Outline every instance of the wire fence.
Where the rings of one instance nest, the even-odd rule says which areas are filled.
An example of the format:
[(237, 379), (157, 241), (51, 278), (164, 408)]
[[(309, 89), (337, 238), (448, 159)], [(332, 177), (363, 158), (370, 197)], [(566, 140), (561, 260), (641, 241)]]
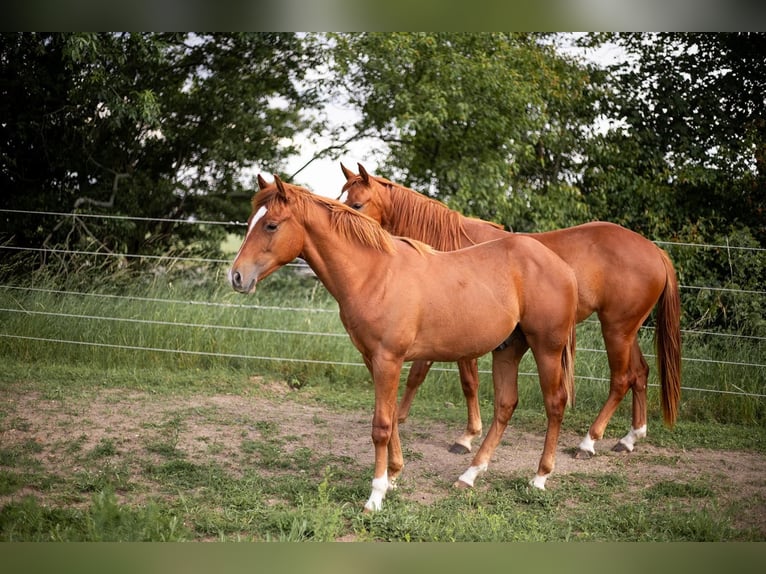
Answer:
[[(236, 326), (206, 322), (158, 320), (146, 317), (122, 317), (110, 314), (75, 313), (55, 310), (32, 310), (10, 305), (0, 306), (0, 316), (22, 315), (108, 323), (124, 323), (142, 326), (166, 326), (190, 329), (212, 329), (226, 331), (270, 333), (276, 335), (293, 335), (303, 337), (347, 337), (346, 331), (328, 332)], [(59, 297), (93, 298), (115, 302), (128, 301), (174, 305), (218, 307), (225, 310), (252, 309), (300, 314), (315, 313), (338, 313), (337, 308), (279, 306), (141, 296), (133, 294), (120, 294), (4, 284), (0, 286), (0, 291), (38, 292)], [(125, 344), (114, 342), (90, 341), (23, 334), (0, 329), (0, 338), (33, 341), (50, 344), (86, 346), (144, 352), (151, 352), (297, 363), (337, 365), (365, 368), (364, 362), (331, 361), (270, 355), (266, 356)], [(0, 251), (28, 253), (32, 256), (47, 254), (129, 258), (213, 265), (229, 265), (230, 259), (114, 253), (103, 251), (90, 251), (56, 248), (0, 245)], [(0, 213), (63, 217), (84, 217), (201, 225), (246, 226), (243, 222), (231, 221), (225, 222), (188, 219), (184, 220), (112, 215), (78, 214), (55, 212), (0, 209)], [(766, 369), (766, 360), (763, 356), (749, 357), (745, 360), (722, 360), (684, 356), (682, 362), (762, 370)], [(741, 340), (757, 343), (766, 341), (766, 337), (705, 330), (683, 329), (684, 336), (703, 337), (733, 341)], [(655, 241), (658, 245), (697, 249), (723, 249), (733, 251), (764, 253), (762, 248), (663, 241)], [(699, 291), (703, 290), (734, 293), (750, 297), (766, 296), (766, 290), (736, 289), (710, 285), (679, 285), (682, 290)], [(766, 389), (754, 391), (684, 387), (684, 390), (709, 393), (732, 394), (758, 398), (766, 398)], [(577, 353), (606, 353), (603, 348), (577, 347)], [(608, 382), (606, 378), (578, 374), (577, 379)], [(295, 262), (291, 266), (305, 269), (305, 263)], [(433, 370), (451, 371), (455, 369), (435, 366)], [(598, 324), (597, 319), (588, 319), (585, 324)], [(526, 376), (536, 376), (527, 372), (519, 374)], [(653, 359), (654, 355), (646, 353), (646, 358)]]

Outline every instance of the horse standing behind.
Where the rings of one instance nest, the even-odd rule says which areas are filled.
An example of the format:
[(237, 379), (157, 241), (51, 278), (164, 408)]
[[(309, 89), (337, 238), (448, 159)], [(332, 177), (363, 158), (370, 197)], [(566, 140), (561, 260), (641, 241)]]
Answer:
[[(680, 395), (680, 298), (675, 271), (667, 254), (653, 243), (636, 233), (612, 223), (592, 222), (586, 224), (550, 232), (513, 235), (533, 238), (552, 250), (572, 268), (577, 276), (578, 292), (577, 323), (596, 313), (600, 321), (611, 375), (609, 396), (579, 446), (576, 458), (588, 458), (595, 453), (595, 441), (601, 439), (608, 423), (628, 390), (632, 388), (632, 425), (630, 431), (615, 444), (614, 450), (631, 452), (637, 440), (644, 437), (647, 431), (646, 391), (649, 368), (639, 347), (637, 332), (656, 304), (657, 308), (655, 338), (664, 422), (670, 426), (675, 423)], [(391, 233), (417, 239), (445, 252), (511, 235), (499, 225), (460, 214), (440, 202), (385, 179), (369, 175), (360, 163), (358, 175), (340, 164), (346, 179), (341, 195), (346, 204), (373, 218)], [(482, 434), (478, 400), (478, 370), (476, 360), (458, 361), (460, 378), (468, 410), (467, 429), (450, 450), (461, 453), (470, 451), (472, 440)], [(405, 421), (416, 392), (434, 361), (425, 360), (413, 363), (399, 409), (399, 422)], [(515, 346), (520, 359), (527, 349), (521, 339)]]
[(259, 281), (297, 257), (303, 258), (339, 304), (340, 318), (373, 377), (375, 400), (371, 431), (375, 454), (372, 491), (364, 509), (377, 510), (403, 468), (397, 417), (397, 391), (403, 362), (425, 358), (447, 361), (469, 360), (493, 351), (494, 416), (491, 428), (468, 468), (455, 484), (471, 487), (477, 475), (486, 469), (517, 404), (518, 394), (514, 345), (501, 346), (518, 327), (524, 332), (511, 339), (523, 339), (535, 354), (548, 422), (544, 446), (533, 485), (541, 489), (554, 466), (556, 447), (566, 402), (573, 397), (573, 363), (577, 286), (573, 271), (551, 251), (531, 238), (510, 236), (455, 252), (437, 252), (419, 241), (392, 237), (374, 220), (336, 201), (283, 182), (277, 177), (271, 185), (258, 175), (259, 191), (255, 194), (245, 238), (228, 274), (232, 288), (242, 293), (252, 293)]

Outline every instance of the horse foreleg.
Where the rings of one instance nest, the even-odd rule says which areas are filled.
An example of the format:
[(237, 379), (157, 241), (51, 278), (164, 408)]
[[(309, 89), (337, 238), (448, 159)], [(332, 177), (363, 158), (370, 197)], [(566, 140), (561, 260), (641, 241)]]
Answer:
[(394, 487), (394, 482), (400, 473), (403, 466), (403, 461), (396, 417), (397, 407), (397, 393), (400, 370), (402, 365), (401, 361), (387, 360), (366, 361), (371, 367), (375, 390), (375, 403), (372, 424), (372, 438), (375, 454), (375, 463), (372, 484), (372, 492), (364, 507), (365, 511), (378, 511), (382, 506), (382, 502), (387, 492)]
[(405, 391), (399, 405), (398, 414), (398, 422), (403, 424), (406, 420), (413, 400), (418, 389), (425, 379), (434, 361), (419, 360), (413, 362), (410, 367), (406, 384)]
[(517, 381), (518, 359), (510, 348), (493, 352), (493, 361), (492, 365), (494, 390), (495, 396), (493, 421), (479, 449), (473, 459), (470, 467), (459, 477), (454, 486), (458, 488), (466, 488), (473, 487), (475, 480), (479, 474), (487, 469), (488, 463), (501, 440), (518, 402), (518, 386)]
[(482, 424), (478, 396), (479, 377), (478, 370), (478, 361), (474, 358), (473, 360), (458, 361), (461, 385), (466, 402), (467, 412), (467, 425), (464, 434), (456, 440), (454, 444), (449, 448), (450, 452), (458, 454), (466, 454), (472, 450), (472, 441), (481, 435), (482, 431)]

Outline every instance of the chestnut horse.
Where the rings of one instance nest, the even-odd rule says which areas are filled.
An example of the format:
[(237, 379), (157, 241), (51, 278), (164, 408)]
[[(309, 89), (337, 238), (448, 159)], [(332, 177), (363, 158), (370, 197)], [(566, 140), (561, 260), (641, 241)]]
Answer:
[(577, 289), (574, 273), (562, 260), (536, 240), (511, 235), (463, 250), (441, 253), (418, 241), (390, 236), (377, 222), (337, 201), (282, 182), (277, 176), (271, 185), (258, 176), (259, 190), (254, 196), (246, 235), (228, 275), (234, 290), (251, 294), (259, 281), (297, 257), (303, 258), (339, 304), (340, 318), (373, 378), (375, 398), (372, 426), (375, 461), (371, 495), (364, 508), (376, 511), (404, 467), (396, 415), (399, 378), (403, 362), (426, 358), (447, 361), (467, 360), (493, 351), (493, 380), (496, 394), (493, 424), (467, 471), (457, 481), (456, 486), (472, 486), (476, 475), (485, 469), (502, 436), (517, 403), (516, 368), (513, 347), (502, 344), (519, 325), (536, 359), (548, 422), (543, 452), (532, 484), (541, 489), (554, 466), (557, 441), (566, 404), (573, 396), (573, 362)]
[[(576, 458), (588, 458), (595, 453), (595, 441), (601, 439), (608, 423), (628, 389), (632, 389), (632, 428), (613, 448), (619, 451), (632, 451), (636, 441), (647, 434), (646, 394), (649, 369), (638, 344), (637, 332), (656, 304), (657, 308), (655, 335), (663, 417), (670, 427), (675, 422), (680, 394), (680, 298), (674, 267), (664, 251), (637, 233), (607, 222), (593, 222), (574, 227), (542, 233), (512, 234), (534, 238), (557, 254), (575, 271), (578, 285), (577, 323), (596, 312), (601, 324), (611, 375), (608, 398), (577, 449)], [(346, 181), (341, 194), (346, 204), (371, 217), (393, 234), (415, 238), (441, 250), (453, 250), (512, 235), (497, 224), (464, 216), (440, 202), (383, 178), (371, 176), (360, 163), (358, 175), (341, 165)], [(458, 362), (461, 382), (468, 409), (467, 430), (449, 450), (460, 453), (471, 451), (471, 440), (481, 434), (481, 421), (477, 397), (478, 373), (476, 360)], [(430, 360), (413, 363), (399, 409), (399, 423), (405, 420), (416, 392), (432, 364)], [(516, 348), (521, 355), (527, 350), (521, 340)]]

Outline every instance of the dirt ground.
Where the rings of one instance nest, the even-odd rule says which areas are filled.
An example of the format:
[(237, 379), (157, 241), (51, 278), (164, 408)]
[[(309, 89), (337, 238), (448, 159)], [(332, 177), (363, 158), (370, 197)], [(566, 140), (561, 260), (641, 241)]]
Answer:
[[(189, 460), (197, 462), (213, 459), (232, 472), (237, 472), (237, 454), (247, 433), (257, 434), (252, 422), (273, 423), (279, 435), (291, 437), (289, 448), (305, 447), (352, 458), (362, 467), (373, 464), (373, 451), (370, 436), (370, 414), (366, 412), (337, 412), (320, 406), (303, 404), (285, 397), (292, 392), (286, 385), (270, 384), (266, 394), (204, 396), (157, 398), (141, 392), (104, 390), (87, 399), (49, 400), (33, 393), (15, 395), (6, 400), (4, 408), (6, 415), (0, 431), (0, 444), (3, 449), (32, 440), (40, 446), (34, 456), (52, 474), (66, 468), (74, 472), (71, 442), (80, 436), (79, 452), (89, 452), (106, 439), (119, 440), (117, 447), (121, 454), (144, 449), (152, 434), (169, 433), (167, 421), (182, 415), (183, 421), (173, 441)], [(555, 470), (546, 486), (555, 490), (558, 477), (572, 473), (603, 474), (624, 473), (628, 490), (640, 490), (662, 481), (678, 480), (685, 483), (702, 476), (716, 486), (716, 493), (742, 502), (751, 511), (742, 517), (742, 526), (758, 527), (766, 541), (766, 456), (756, 453), (701, 449), (685, 450), (656, 447), (642, 440), (632, 454), (612, 453), (613, 438), (597, 442), (597, 455), (589, 460), (575, 460), (571, 453), (582, 437), (564, 431), (560, 437)], [(399, 428), (406, 461), (401, 481), (410, 486), (404, 495), (425, 504), (448, 495), (451, 483), (470, 465), (470, 455), (449, 454), (448, 447), (463, 429), (436, 422), (413, 418)], [(487, 471), (495, 477), (520, 472), (532, 478), (541, 452), (544, 428), (539, 433), (521, 432), (513, 427), (513, 420)], [(17, 492), (0, 498), (0, 506), (24, 493)]]

